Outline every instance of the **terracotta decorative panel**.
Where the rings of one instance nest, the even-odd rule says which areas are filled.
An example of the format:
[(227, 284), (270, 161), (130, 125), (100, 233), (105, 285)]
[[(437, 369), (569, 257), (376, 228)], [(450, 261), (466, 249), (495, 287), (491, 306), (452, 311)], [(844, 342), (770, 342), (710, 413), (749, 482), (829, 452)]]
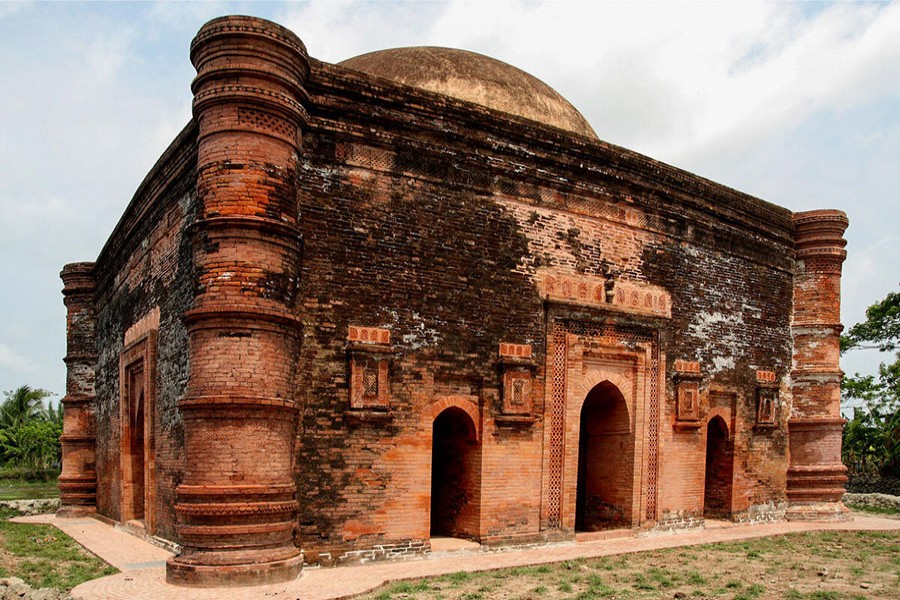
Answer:
[(683, 380), (678, 383), (677, 388), (677, 396), (676, 417), (678, 421), (699, 421), (700, 416), (699, 411), (699, 382), (695, 380)]
[(389, 358), (359, 353), (351, 353), (350, 364), (350, 409), (387, 409), (389, 405)]
[(614, 280), (577, 274), (550, 272), (543, 273), (539, 280), (539, 290), (545, 298), (596, 306), (602, 306), (628, 312), (671, 318), (671, 299), (669, 293), (662, 287), (647, 284), (621, 280)]
[(501, 342), (499, 345), (499, 356), (503, 357), (518, 358), (532, 358), (532, 349), (531, 345), (514, 344)]
[(517, 415), (530, 415), (532, 412), (532, 398), (531, 394), (532, 384), (532, 374), (530, 370), (518, 369), (514, 370), (505, 370), (503, 377), (503, 403), (502, 410), (504, 414)]
[(655, 521), (657, 511), (660, 391), (659, 393), (659, 345), (656, 333), (642, 328), (609, 323), (601, 324), (570, 320), (559, 320), (554, 323), (552, 353), (550, 358), (551, 374), (550, 397), (547, 408), (550, 414), (548, 419), (549, 439), (547, 474), (547, 528), (557, 529), (563, 526), (563, 476), (565, 463), (567, 392), (568, 357), (570, 353), (571, 336), (577, 336), (585, 340), (603, 340), (604, 344), (619, 345), (640, 345), (648, 348), (649, 361), (637, 370), (646, 378), (647, 387), (645, 433), (645, 476), (642, 483), (645, 500), (643, 508), (645, 520)]
[(778, 389), (773, 386), (758, 386), (756, 395), (757, 401), (757, 414), (756, 421), (757, 425), (767, 425), (774, 426), (776, 422), (776, 411), (778, 399)]
[(348, 329), (348, 333), (347, 340), (353, 342), (380, 344), (390, 344), (390, 331), (387, 329), (372, 327), (364, 327), (351, 325)]
[(756, 376), (757, 382), (764, 383), (774, 383), (776, 380), (776, 374), (774, 371), (756, 370)]

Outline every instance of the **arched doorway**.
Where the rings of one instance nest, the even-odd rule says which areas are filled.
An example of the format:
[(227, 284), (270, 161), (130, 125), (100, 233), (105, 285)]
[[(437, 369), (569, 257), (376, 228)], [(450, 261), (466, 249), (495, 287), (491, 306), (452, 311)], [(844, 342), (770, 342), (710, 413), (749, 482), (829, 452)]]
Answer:
[(433, 425), (432, 452), (431, 511), (430, 534), (434, 537), (478, 538), (479, 533), (480, 503), (480, 476), (481, 456), (475, 425), (469, 415), (459, 407), (448, 407), (435, 418)]
[(122, 521), (132, 520), (141, 521), (145, 519), (146, 473), (145, 456), (146, 452), (145, 427), (145, 391), (146, 387), (144, 361), (139, 360), (125, 368), (126, 384), (126, 396), (124, 400), (122, 430), (121, 458), (123, 469), (122, 477), (123, 503)]
[(593, 387), (585, 399), (580, 416), (578, 470), (575, 526), (578, 531), (594, 531), (631, 526), (634, 514), (632, 508), (634, 481), (634, 436), (631, 430), (627, 405), (621, 391), (608, 380)]
[(714, 518), (730, 517), (731, 513), (733, 478), (733, 443), (729, 438), (727, 425), (721, 416), (715, 416), (709, 422), (707, 428), (706, 459), (704, 502), (704, 516)]

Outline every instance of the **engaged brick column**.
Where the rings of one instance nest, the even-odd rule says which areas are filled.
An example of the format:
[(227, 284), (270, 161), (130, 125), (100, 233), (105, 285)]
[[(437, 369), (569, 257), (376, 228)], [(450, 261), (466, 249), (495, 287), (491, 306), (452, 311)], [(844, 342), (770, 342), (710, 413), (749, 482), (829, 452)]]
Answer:
[(847, 511), (840, 502), (845, 491), (846, 469), (841, 460), (842, 427), (843, 423), (840, 413), (840, 386), (842, 375), (839, 362), (839, 337), (843, 328), (840, 322), (840, 283), (842, 264), (846, 257), (844, 233), (849, 221), (843, 212), (834, 210), (819, 210), (794, 214), (796, 253), (798, 266), (794, 281), (794, 298), (792, 332), (794, 346), (792, 380), (793, 404), (789, 421), (790, 461), (787, 477), (787, 493), (790, 504), (787, 515), (791, 519), (843, 518)]
[(94, 385), (96, 359), (94, 294), (96, 289), (94, 274), (94, 263), (73, 263), (65, 266), (60, 275), (63, 281), (64, 302), (67, 308), (67, 353), (65, 359), (67, 367), (66, 395), (62, 400), (64, 412), (63, 434), (60, 439), (62, 448), (62, 470), (59, 479), (61, 506), (57, 513), (61, 517), (75, 517), (94, 513), (96, 509), (95, 432), (96, 426), (94, 407), (95, 394)]
[(197, 297), (185, 317), (190, 337), (190, 367), (187, 391), (180, 405), (184, 419), (186, 463), (183, 482), (177, 489), (178, 532), (184, 551), (167, 562), (167, 581), (187, 585), (238, 585), (282, 581), (298, 576), (303, 558), (292, 542), (297, 520), (296, 489), (292, 473), (292, 449), (297, 417), (293, 387), (300, 326), (292, 311), (298, 286), (300, 251), (296, 199), (301, 127), (306, 123), (304, 81), (310, 69), (304, 44), (291, 32), (273, 23), (250, 17), (224, 17), (204, 24), (191, 45), (191, 59), (199, 74), (193, 83), (195, 119), (199, 125), (198, 188), (201, 209), (193, 231)]

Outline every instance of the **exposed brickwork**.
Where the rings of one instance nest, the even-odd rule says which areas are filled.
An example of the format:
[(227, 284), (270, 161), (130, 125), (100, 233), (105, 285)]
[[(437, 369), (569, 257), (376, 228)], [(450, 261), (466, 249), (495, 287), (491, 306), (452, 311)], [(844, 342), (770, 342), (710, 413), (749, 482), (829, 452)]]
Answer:
[[(832, 211), (797, 215), (620, 148), (308, 58), (300, 39), (273, 23), (231, 16), (205, 25), (194, 40), (194, 120), (148, 175), (96, 264), (66, 278), (70, 349), (95, 345), (98, 353), (69, 361), (72, 398), (95, 385), (96, 444), (97, 512), (113, 520), (141, 519), (148, 532), (179, 542), (185, 549), (169, 563), (168, 580), (190, 585), (271, 581), (295, 577), (302, 562), (330, 564), (376, 560), (429, 551), (433, 534), (462, 536), (493, 545), (573, 539), (576, 529), (697, 527), (706, 515), (752, 521), (782, 518), (786, 500), (809, 502), (796, 514), (807, 517), (840, 492), (837, 347), (842, 218)], [(88, 473), (88, 453), (72, 453), (71, 437), (64, 474)], [(71, 418), (67, 403), (67, 432), (90, 430), (89, 408)], [(96, 278), (96, 294), (74, 290), (89, 273)], [(94, 311), (96, 326), (74, 319)]]
[(201, 29), (191, 46), (191, 60), (199, 72), (194, 82), (194, 117), (198, 124), (198, 219), (193, 226), (195, 301), (185, 318), (190, 338), (190, 368), (186, 394), (179, 404), (185, 421), (185, 470), (177, 492), (178, 534), (184, 550), (167, 563), (167, 581), (189, 585), (260, 583), (294, 578), (303, 560), (293, 543), (297, 504), (292, 472), (292, 445), (296, 421), (294, 394), (298, 323), (292, 312), (297, 286), (299, 259), (296, 195), (298, 132), (306, 120), (303, 83), (308, 70), (304, 45), (294, 34), (274, 24), (245, 16), (212, 20)]
[(63, 291), (67, 312), (67, 353), (65, 359), (67, 367), (66, 395), (62, 400), (64, 414), (63, 433), (61, 438), (62, 454), (62, 470), (59, 478), (61, 507), (57, 514), (61, 516), (75, 516), (93, 513), (96, 509), (96, 491), (97, 481), (95, 447), (96, 437), (94, 366), (96, 360), (95, 321), (94, 295), (97, 289), (93, 263), (73, 263), (65, 267), (61, 273), (64, 286)]
[(846, 481), (846, 469), (841, 460), (841, 435), (843, 420), (840, 415), (840, 384), (842, 373), (839, 363), (840, 309), (840, 285), (841, 267), (846, 255), (843, 233), (849, 223), (843, 212), (822, 210), (795, 214), (794, 218), (798, 263), (794, 283), (794, 310), (792, 324), (794, 339), (792, 380), (793, 401), (790, 418), (790, 467), (788, 471), (787, 493), (792, 505), (788, 511), (789, 518), (806, 519), (819, 513), (830, 518), (847, 513), (840, 503)]

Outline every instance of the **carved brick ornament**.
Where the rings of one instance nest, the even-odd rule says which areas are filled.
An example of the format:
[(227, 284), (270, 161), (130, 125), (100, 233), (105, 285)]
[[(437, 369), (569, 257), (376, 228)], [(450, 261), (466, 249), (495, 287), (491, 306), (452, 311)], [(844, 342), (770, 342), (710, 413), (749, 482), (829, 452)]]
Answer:
[(535, 365), (532, 359), (532, 345), (501, 342), (499, 346), (499, 361), (502, 389), (502, 404), (501, 409), (502, 415), (532, 417), (532, 382)]
[(390, 362), (390, 331), (386, 329), (350, 325), (348, 329), (348, 347), (350, 374), (350, 409), (363, 411), (368, 410), (387, 411), (390, 405), (389, 384)]
[(351, 409), (367, 409), (386, 410), (389, 406), (389, 359), (370, 356), (363, 353), (355, 354), (351, 355), (351, 387), (350, 404)]
[(676, 428), (694, 428), (700, 426), (700, 383), (702, 379), (699, 362), (676, 360), (674, 364), (675, 373), (673, 377), (676, 389)]
[(503, 399), (502, 410), (503, 414), (512, 415), (531, 415), (532, 411), (532, 374), (530, 370), (523, 369), (509, 370), (504, 371), (503, 380)]

